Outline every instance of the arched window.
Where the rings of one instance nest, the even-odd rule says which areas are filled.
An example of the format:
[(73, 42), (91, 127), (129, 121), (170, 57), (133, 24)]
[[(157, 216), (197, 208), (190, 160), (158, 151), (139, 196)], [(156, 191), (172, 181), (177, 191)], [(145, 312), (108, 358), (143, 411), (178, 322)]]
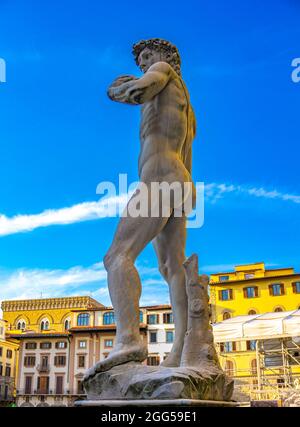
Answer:
[(223, 315), (223, 320), (226, 320), (231, 318), (231, 316), (229, 312), (224, 312)]
[(251, 374), (253, 375), (257, 375), (257, 361), (256, 359), (252, 359), (251, 364)]
[(103, 325), (110, 325), (115, 323), (114, 312), (107, 312), (103, 314)]
[(281, 307), (276, 307), (274, 310), (274, 312), (282, 312), (285, 310)]
[(41, 328), (40, 326), (41, 331), (44, 331), (49, 330), (50, 323), (49, 322), (47, 319), (43, 319), (41, 322)]
[(226, 360), (225, 365), (225, 369), (224, 369), (226, 374), (229, 376), (233, 376), (234, 374), (234, 365), (232, 361), (228, 360)]
[(70, 320), (68, 319), (66, 319), (64, 323), (64, 328), (66, 332), (70, 327)]
[(88, 313), (82, 313), (78, 315), (77, 320), (77, 326), (89, 326), (89, 322), (90, 316)]
[(141, 310), (139, 313), (139, 319), (140, 323), (143, 323), (143, 313)]
[(250, 310), (248, 313), (248, 315), (255, 315), (258, 313), (254, 310)]
[(26, 325), (25, 321), (21, 320), (20, 321), (19, 320), (17, 324), (17, 328), (18, 330), (22, 330), (26, 329)]

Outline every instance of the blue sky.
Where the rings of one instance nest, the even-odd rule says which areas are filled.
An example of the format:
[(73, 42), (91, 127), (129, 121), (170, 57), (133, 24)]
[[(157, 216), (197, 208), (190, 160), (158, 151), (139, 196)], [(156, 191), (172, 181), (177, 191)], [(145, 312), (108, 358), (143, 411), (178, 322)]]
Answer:
[[(300, 271), (299, 107), (300, 85), (291, 82), (292, 60), (300, 55), (300, 5), (296, 0), (192, 1), (112, 2), (64, 0), (36, 1), (0, 0), (0, 57), (6, 60), (7, 82), (0, 85), (0, 299), (51, 296), (89, 294), (109, 305), (105, 274), (101, 261), (110, 244), (117, 222), (117, 218), (93, 219), (93, 205), (97, 202), (96, 187), (100, 181), (118, 182), (118, 173), (127, 173), (129, 182), (137, 180), (139, 108), (113, 103), (106, 96), (106, 87), (119, 74), (140, 74), (131, 55), (131, 45), (142, 38), (159, 37), (168, 39), (177, 45), (182, 56), (182, 73), (190, 91), (198, 123), (198, 131), (193, 153), (193, 176), (196, 181), (204, 181), (207, 187), (205, 203), (205, 223), (201, 229), (188, 229), (187, 254), (199, 253), (201, 270), (207, 273), (231, 269), (236, 264), (264, 261), (271, 267), (293, 266)], [(138, 263), (144, 285), (142, 304), (168, 302), (168, 288), (158, 273), (153, 248), (149, 247), (141, 254)], [(62, 223), (65, 214), (71, 224), (53, 225), (58, 216)]]

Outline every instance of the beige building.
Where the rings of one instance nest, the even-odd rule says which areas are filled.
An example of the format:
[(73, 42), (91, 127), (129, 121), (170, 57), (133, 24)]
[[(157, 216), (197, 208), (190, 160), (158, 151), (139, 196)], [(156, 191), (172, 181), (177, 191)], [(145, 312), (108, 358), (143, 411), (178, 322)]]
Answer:
[[(107, 307), (87, 297), (53, 299), (21, 301), (7, 301), (2, 304), (3, 314), (11, 322), (8, 326), (8, 337), (13, 338), (19, 343), (19, 366), (16, 384), (16, 400), (18, 406), (73, 406), (74, 401), (85, 397), (82, 387), (82, 379), (86, 370), (94, 365), (97, 361), (105, 359), (114, 346), (116, 333), (114, 314), (112, 307)], [(148, 344), (149, 356), (145, 363), (156, 365), (160, 364), (171, 349), (174, 336), (174, 324), (170, 305), (140, 307), (140, 331), (142, 339)]]

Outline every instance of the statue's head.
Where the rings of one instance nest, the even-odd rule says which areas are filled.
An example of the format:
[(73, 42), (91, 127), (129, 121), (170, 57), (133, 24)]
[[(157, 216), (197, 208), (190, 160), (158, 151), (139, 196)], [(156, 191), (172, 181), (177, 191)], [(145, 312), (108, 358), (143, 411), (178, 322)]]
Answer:
[(146, 72), (150, 66), (157, 62), (163, 61), (169, 63), (177, 74), (180, 75), (181, 73), (180, 67), (181, 63), (180, 56), (178, 50), (175, 45), (165, 40), (157, 38), (147, 40), (143, 40), (133, 45), (133, 53), (136, 62), (143, 72)]

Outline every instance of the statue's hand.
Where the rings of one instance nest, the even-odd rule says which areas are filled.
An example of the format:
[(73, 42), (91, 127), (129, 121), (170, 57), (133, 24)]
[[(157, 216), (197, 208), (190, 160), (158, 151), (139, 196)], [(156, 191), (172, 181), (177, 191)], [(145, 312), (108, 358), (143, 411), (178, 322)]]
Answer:
[(108, 97), (112, 100), (123, 102), (124, 101), (121, 101), (125, 95), (126, 91), (130, 86), (132, 81), (138, 80), (136, 77), (128, 75), (124, 75), (120, 76), (116, 79), (113, 82), (109, 87), (107, 93)]
[(122, 84), (127, 82), (129, 81), (136, 80), (138, 79), (134, 76), (130, 75), (122, 75), (118, 77), (117, 77), (110, 86), (110, 87), (114, 87), (122, 85)]

